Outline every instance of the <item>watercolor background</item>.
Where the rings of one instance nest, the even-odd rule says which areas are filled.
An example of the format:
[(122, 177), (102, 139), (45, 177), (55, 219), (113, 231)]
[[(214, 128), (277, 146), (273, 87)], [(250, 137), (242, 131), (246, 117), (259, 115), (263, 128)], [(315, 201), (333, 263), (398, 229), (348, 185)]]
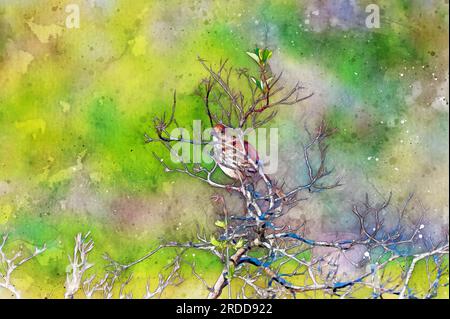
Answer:
[[(274, 126), (280, 129), (280, 157), (293, 172), (279, 171), (291, 185), (304, 175), (296, 148), (304, 136), (303, 123), (314, 124), (322, 116), (340, 130), (331, 142), (330, 160), (345, 184), (342, 188), (316, 196), (291, 213), (292, 223), (306, 219), (309, 234), (317, 238), (338, 231), (354, 231), (356, 225), (350, 214), (352, 204), (363, 199), (365, 191), (378, 199), (392, 191), (398, 206), (412, 191), (420, 201), (417, 205), (427, 216), (426, 233), (437, 237), (448, 228), (448, 135), (449, 131), (448, 112), (448, 1), (359, 1), (355, 0), (255, 1), (176, 1), (110, 0), (62, 1), (0, 0), (0, 233), (10, 233), (9, 248), (31, 250), (33, 245), (47, 244), (48, 251), (22, 268), (14, 282), (26, 298), (63, 298), (67, 259), (76, 233), (91, 231), (96, 247), (92, 258), (100, 272), (105, 263), (101, 256), (105, 251), (118, 260), (129, 260), (140, 256), (162, 240), (186, 240), (194, 238), (197, 223), (211, 233), (217, 214), (208, 200), (213, 190), (183, 176), (165, 174), (150, 152), (162, 149), (143, 144), (143, 135), (154, 115), (169, 109), (174, 88), (178, 96), (178, 116), (186, 126), (194, 119), (203, 118), (201, 101), (193, 93), (204, 72), (196, 60), (198, 55), (213, 63), (227, 57), (232, 65), (252, 67), (252, 62), (244, 53), (258, 45), (273, 48), (273, 67), (275, 72), (284, 71), (286, 81), (299, 81), (316, 95), (297, 107), (282, 110)], [(155, 280), (158, 269), (165, 265), (171, 253), (167, 251), (139, 266), (134, 273), (136, 278)], [(180, 288), (167, 290), (162, 297), (204, 297), (206, 291), (200, 282), (188, 279)], [(199, 253), (185, 257), (195, 261), (206, 280), (213, 280), (221, 270), (220, 262)], [(365, 6), (373, 2), (381, 7), (381, 28), (369, 30), (365, 25)], [(82, 11), (80, 29), (66, 29), (65, 5), (77, 3)], [(137, 280), (132, 288), (137, 296), (144, 290), (143, 281)], [(448, 297), (448, 289), (440, 295)], [(0, 297), (9, 297), (3, 290)]]

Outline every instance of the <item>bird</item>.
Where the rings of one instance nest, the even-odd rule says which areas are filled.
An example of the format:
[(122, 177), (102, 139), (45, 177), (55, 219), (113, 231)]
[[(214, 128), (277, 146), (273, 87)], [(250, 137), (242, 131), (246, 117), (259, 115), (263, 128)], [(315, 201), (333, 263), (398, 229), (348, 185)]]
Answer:
[[(274, 197), (282, 199), (282, 202), (288, 201), (281, 187), (276, 185), (269, 176), (265, 175), (262, 169), (263, 164), (255, 147), (250, 143), (233, 133), (234, 129), (219, 123), (214, 125), (211, 132), (213, 143), (213, 158), (222, 171), (226, 175), (234, 180), (244, 183), (247, 179), (251, 178), (251, 182), (250, 186), (254, 188), (258, 181), (262, 179), (262, 175), (264, 175), (266, 183), (269, 183), (272, 192)], [(277, 207), (282, 203), (278, 202)]]
[(255, 175), (258, 171), (260, 163), (260, 159), (256, 148), (247, 141), (233, 133), (233, 129), (221, 123), (217, 123), (213, 128), (211, 133), (213, 144), (213, 158), (225, 175), (235, 180), (243, 181), (247, 178)]

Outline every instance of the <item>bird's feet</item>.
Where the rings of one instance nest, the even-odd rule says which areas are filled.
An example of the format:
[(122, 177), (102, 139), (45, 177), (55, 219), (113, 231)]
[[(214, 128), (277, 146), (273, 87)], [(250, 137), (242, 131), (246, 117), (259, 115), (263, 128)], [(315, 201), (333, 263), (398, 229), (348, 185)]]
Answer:
[(233, 187), (235, 186), (230, 185), (226, 185), (226, 187), (225, 188), (227, 192), (231, 194), (233, 190)]

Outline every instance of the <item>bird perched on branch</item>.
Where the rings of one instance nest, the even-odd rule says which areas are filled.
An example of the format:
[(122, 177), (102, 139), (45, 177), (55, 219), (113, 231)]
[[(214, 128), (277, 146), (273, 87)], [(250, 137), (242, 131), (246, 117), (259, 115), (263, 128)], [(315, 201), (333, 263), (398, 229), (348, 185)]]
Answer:
[(213, 158), (224, 173), (232, 179), (243, 181), (248, 177), (250, 177), (257, 173), (260, 165), (260, 159), (256, 149), (242, 137), (235, 133), (232, 128), (227, 127), (220, 123), (214, 126), (211, 133), (213, 142)]
[(238, 181), (243, 182), (250, 177), (255, 184), (264, 176), (265, 180), (271, 187), (273, 194), (276, 198), (281, 198), (284, 203), (287, 199), (281, 188), (276, 185), (272, 180), (261, 171), (260, 171), (262, 163), (260, 160), (258, 153), (254, 146), (249, 143), (236, 133), (233, 129), (219, 123), (214, 126), (211, 134), (213, 138), (213, 158), (224, 173), (231, 178)]

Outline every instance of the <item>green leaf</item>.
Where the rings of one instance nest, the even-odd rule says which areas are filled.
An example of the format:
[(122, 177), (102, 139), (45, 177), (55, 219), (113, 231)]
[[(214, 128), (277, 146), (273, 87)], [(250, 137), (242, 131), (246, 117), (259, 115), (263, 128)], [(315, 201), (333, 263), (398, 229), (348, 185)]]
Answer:
[(258, 79), (257, 79), (253, 77), (251, 77), (251, 79), (261, 91), (262, 90), (264, 89), (264, 83)]
[(217, 240), (214, 236), (211, 236), (210, 239), (210, 243), (215, 246), (220, 248), (222, 245), (222, 243)]
[(264, 50), (262, 50), (258, 49), (258, 54), (260, 61), (263, 61)]
[(257, 79), (252, 76), (251, 79), (255, 84), (261, 91), (264, 91), (264, 82), (260, 81), (262, 80)]
[(268, 49), (264, 49), (262, 52), (261, 62), (262, 60), (264, 63), (268, 61), (272, 55), (272, 51)]
[(259, 56), (257, 54), (249, 52), (246, 52), (247, 54), (248, 55), (259, 64), (260, 62)]
[(221, 220), (217, 220), (215, 223), (216, 226), (221, 228), (225, 228), (226, 227), (225, 222)]
[(229, 272), (228, 277), (230, 280), (233, 276), (235, 272), (235, 268), (234, 264), (230, 263), (229, 266)]
[(257, 87), (262, 91), (264, 90), (264, 85), (262, 81), (258, 80), (256, 82)]
[(235, 249), (237, 250), (243, 247), (244, 243), (244, 240), (241, 238), (234, 246)]

